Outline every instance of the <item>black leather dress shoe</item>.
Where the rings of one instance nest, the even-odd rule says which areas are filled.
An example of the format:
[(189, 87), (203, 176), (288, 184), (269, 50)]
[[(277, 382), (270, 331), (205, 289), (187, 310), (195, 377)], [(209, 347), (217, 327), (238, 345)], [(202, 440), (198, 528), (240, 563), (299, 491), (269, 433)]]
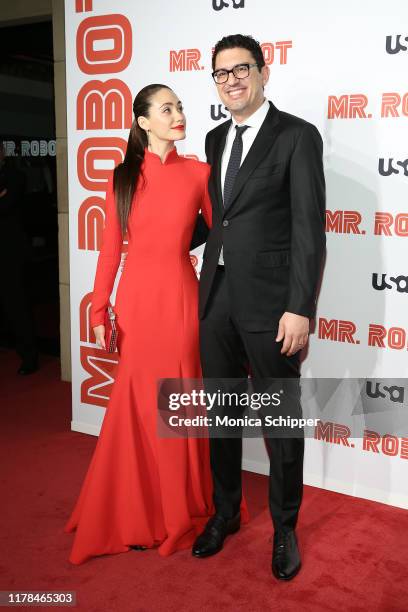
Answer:
[(208, 522), (203, 532), (196, 540), (193, 546), (192, 551), (193, 556), (201, 558), (210, 556), (216, 554), (222, 549), (224, 541), (227, 536), (236, 532), (240, 529), (240, 515), (239, 513), (231, 519), (226, 519), (219, 515), (213, 516)]
[(275, 577), (281, 580), (290, 580), (296, 576), (301, 567), (301, 562), (295, 532), (291, 530), (289, 531), (280, 531), (274, 534), (274, 543), (272, 561), (272, 571)]

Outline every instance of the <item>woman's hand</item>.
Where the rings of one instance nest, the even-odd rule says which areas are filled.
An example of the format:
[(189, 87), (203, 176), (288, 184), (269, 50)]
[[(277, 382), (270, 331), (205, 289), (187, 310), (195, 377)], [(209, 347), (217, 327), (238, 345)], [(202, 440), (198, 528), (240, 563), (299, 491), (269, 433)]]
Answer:
[(93, 329), (95, 336), (97, 345), (106, 350), (105, 337), (105, 326), (103, 325), (99, 325), (93, 328)]

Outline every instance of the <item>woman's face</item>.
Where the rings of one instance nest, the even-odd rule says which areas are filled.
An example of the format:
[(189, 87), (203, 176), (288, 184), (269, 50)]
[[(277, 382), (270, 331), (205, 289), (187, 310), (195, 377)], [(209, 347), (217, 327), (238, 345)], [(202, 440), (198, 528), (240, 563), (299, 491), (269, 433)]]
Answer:
[(148, 135), (151, 143), (154, 145), (155, 141), (177, 141), (186, 138), (186, 120), (181, 102), (173, 91), (167, 88), (163, 88), (155, 93), (150, 100), (149, 117), (139, 117), (138, 122), (141, 128), (149, 131)]

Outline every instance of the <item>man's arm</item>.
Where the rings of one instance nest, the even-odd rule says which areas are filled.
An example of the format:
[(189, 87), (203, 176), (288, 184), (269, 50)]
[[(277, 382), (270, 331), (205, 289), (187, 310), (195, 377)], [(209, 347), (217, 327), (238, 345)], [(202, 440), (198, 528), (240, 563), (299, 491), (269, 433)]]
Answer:
[(284, 339), (282, 351), (290, 355), (300, 349), (306, 342), (309, 329), (309, 319), (315, 315), (316, 295), (326, 245), (325, 228), (325, 183), (323, 167), (323, 143), (318, 131), (312, 124), (305, 124), (299, 136), (292, 157), (290, 167), (290, 189), (292, 226), (289, 295), (285, 314), (281, 317), (277, 341)]
[(209, 229), (203, 217), (202, 213), (198, 213), (197, 219), (190, 246), (190, 250), (192, 250), (206, 242), (209, 233)]

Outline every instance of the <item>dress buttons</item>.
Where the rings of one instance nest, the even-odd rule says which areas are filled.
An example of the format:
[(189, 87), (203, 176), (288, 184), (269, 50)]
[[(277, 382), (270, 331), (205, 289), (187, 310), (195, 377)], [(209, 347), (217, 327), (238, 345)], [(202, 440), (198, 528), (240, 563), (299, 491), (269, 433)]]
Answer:
[(229, 223), (229, 222), (228, 220), (224, 220), (223, 222), (223, 226), (226, 227), (228, 227)]

